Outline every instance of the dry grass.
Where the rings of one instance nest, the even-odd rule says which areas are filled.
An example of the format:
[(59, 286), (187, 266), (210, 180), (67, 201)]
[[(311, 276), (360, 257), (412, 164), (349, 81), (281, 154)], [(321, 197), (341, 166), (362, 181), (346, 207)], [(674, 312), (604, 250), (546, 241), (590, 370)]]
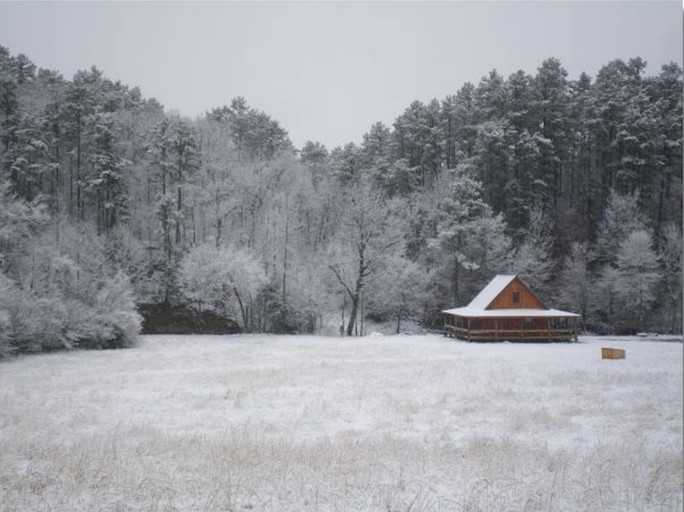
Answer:
[(74, 510), (95, 511), (145, 510), (442, 511), (681, 511), (682, 505), (682, 344), (626, 341), (628, 360), (600, 361), (600, 345), (594, 341), (573, 345), (472, 345), (430, 336), (351, 340), (318, 338), (241, 336), (237, 337), (146, 337), (137, 349), (112, 352), (85, 352), (27, 357), (0, 363), (0, 510)]

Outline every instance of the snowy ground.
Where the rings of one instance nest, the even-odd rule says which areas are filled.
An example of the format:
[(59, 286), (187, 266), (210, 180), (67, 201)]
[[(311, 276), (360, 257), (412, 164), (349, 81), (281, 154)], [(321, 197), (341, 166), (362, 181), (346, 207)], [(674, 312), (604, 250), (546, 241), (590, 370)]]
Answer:
[[(36, 355), (0, 362), (0, 510), (170, 510), (529, 511), (682, 511), (682, 344), (637, 338), (583, 338), (579, 344), (469, 344), (432, 335), (354, 338), (252, 336), (145, 336), (137, 349)], [(627, 349), (626, 360), (600, 360), (601, 345)]]

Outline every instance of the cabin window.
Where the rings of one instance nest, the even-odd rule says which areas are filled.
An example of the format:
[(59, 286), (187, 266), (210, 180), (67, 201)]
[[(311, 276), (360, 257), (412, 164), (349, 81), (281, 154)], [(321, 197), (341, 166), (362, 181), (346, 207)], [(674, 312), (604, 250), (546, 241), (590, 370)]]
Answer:
[(553, 328), (568, 328), (569, 326), (568, 318), (551, 318), (550, 321), (550, 326)]
[(520, 303), (520, 292), (516, 291), (514, 291), (513, 294), (513, 303), (516, 304)]
[(531, 329), (533, 326), (533, 322), (532, 318), (524, 318), (523, 321), (523, 328), (526, 329)]

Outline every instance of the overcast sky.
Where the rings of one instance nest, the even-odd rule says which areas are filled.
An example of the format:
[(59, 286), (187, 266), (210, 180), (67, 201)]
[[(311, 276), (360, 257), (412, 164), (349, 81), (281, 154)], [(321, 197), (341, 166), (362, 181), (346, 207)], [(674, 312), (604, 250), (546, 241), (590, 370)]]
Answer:
[(60, 71), (68, 79), (78, 70), (97, 65), (108, 78), (139, 86), (145, 96), (157, 98), (166, 108), (194, 117), (241, 94), (250, 104), (278, 120), (298, 148), (307, 140), (318, 140), (330, 148), (349, 142), (358, 142), (375, 120), (391, 124), (413, 100), (427, 101), (455, 93), (467, 80), (475, 83), (493, 67), (506, 77), (520, 68), (532, 75), (545, 57), (558, 57), (573, 79), (584, 71), (594, 76), (601, 66), (614, 59), (640, 56), (649, 62), (648, 74), (656, 74), (664, 62), (682, 62), (682, 5), (680, 1), (654, 2), (374, 2), (148, 2), (0, 2), (0, 42), (14, 54), (25, 53), (37, 66)]

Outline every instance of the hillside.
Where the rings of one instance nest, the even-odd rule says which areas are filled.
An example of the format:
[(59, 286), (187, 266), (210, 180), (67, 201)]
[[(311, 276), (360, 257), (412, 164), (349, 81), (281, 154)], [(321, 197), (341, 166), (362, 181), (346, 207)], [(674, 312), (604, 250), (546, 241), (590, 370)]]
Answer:
[(136, 304), (186, 308), (222, 316), (245, 332), (320, 333), (332, 317), (351, 335), (364, 332), (364, 321), (416, 322), (429, 329), (440, 325), (440, 309), (464, 305), (497, 273), (519, 273), (548, 304), (582, 314), (589, 331), (602, 333), (681, 332), (682, 74), (678, 64), (665, 65), (656, 76), (645, 76), (645, 62), (639, 58), (609, 61), (596, 76), (569, 77), (558, 59), (544, 59), (533, 76), (520, 71), (506, 78), (493, 70), (477, 84), (467, 83), (447, 98), (412, 102), (391, 126), (372, 124), (361, 143), (330, 149), (312, 141), (296, 149), (280, 123), (237, 97), (193, 120), (177, 116), (135, 88), (106, 77), (95, 67), (66, 78), (55, 71), (37, 68), (28, 57), (0, 48), (0, 149), (3, 209), (0, 215), (0, 355), (78, 347), (112, 347), (133, 345), (141, 323)]

